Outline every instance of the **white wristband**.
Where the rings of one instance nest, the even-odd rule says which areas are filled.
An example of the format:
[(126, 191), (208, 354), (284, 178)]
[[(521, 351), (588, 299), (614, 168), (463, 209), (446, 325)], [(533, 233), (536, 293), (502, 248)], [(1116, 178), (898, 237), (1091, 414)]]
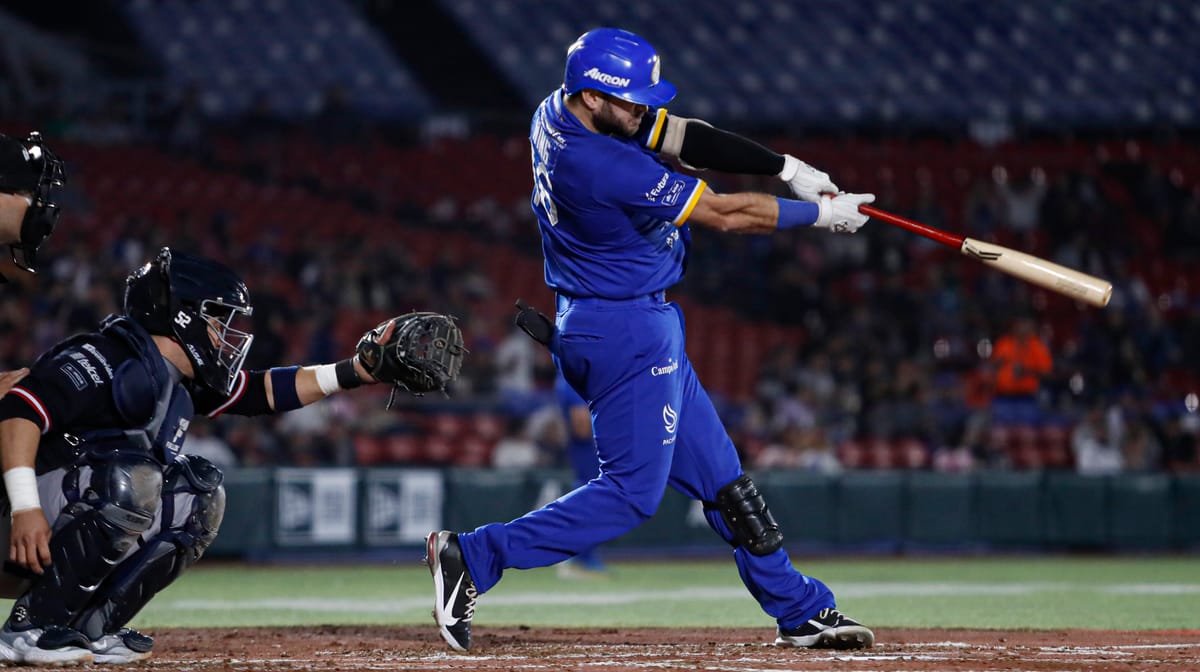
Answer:
[(802, 161), (789, 154), (784, 154), (785, 161), (784, 166), (778, 175), (781, 180), (785, 182), (790, 182), (793, 177), (798, 173)]
[(322, 392), (327, 396), (341, 390), (338, 381), (335, 369), (337, 364), (327, 364), (314, 367), (317, 383)]
[(832, 198), (828, 196), (823, 196), (818, 200), (819, 210), (819, 214), (817, 219), (813, 226), (816, 228), (830, 228), (832, 222), (833, 214)]
[(40, 499), (37, 487), (36, 474), (34, 469), (30, 467), (15, 467), (4, 472), (3, 477), (12, 512), (41, 508)]

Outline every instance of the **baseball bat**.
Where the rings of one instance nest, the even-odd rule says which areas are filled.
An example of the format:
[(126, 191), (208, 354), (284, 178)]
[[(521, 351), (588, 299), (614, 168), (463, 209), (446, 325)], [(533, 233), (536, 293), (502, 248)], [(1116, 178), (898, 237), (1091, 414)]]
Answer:
[(947, 232), (869, 205), (860, 205), (859, 211), (874, 218), (911, 231), (945, 245), (959, 249), (962, 254), (976, 259), (1001, 271), (1029, 282), (1097, 307), (1103, 307), (1108, 304), (1112, 293), (1112, 286), (1110, 282), (1017, 250)]

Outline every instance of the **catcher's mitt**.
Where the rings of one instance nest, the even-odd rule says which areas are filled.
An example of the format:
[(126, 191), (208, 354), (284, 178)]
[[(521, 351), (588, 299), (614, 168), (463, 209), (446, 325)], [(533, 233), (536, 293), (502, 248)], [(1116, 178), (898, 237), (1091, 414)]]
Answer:
[[(388, 403), (390, 409), (397, 388), (419, 396), (431, 391), (444, 391), (447, 385), (457, 377), (466, 351), (461, 330), (452, 317), (432, 312), (413, 312), (387, 320), (363, 335), (356, 347), (356, 353), (365, 370), (378, 381), (394, 384), (393, 394)], [(379, 342), (389, 324), (394, 322), (395, 326), (386, 342)]]

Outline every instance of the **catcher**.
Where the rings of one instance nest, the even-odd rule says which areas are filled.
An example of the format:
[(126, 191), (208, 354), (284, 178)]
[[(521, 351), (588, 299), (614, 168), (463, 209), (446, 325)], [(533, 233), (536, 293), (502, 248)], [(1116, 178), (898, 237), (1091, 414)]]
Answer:
[(382, 382), (415, 394), (445, 389), (458, 373), (463, 356), (462, 335), (452, 318), (433, 313), (411, 313), (387, 321), (363, 335), (355, 355), (335, 364), (250, 371), (241, 368), (254, 337), (236, 325), (253, 311), (246, 286), (233, 271), (214, 261), (163, 248), (154, 260), (127, 276), (122, 314), (108, 317), (97, 330), (68, 338), (40, 356), (25, 379), (0, 400), (0, 450), (6, 494), (0, 532), (8, 547), (0, 594), (17, 599), (0, 633), (0, 662), (27, 664), (127, 663), (150, 656), (154, 640), (125, 626), (141, 608), (201, 557), (217, 535), (226, 508), (221, 472), (205, 459), (182, 452), (193, 415), (256, 415), (291, 411), (341, 390)]

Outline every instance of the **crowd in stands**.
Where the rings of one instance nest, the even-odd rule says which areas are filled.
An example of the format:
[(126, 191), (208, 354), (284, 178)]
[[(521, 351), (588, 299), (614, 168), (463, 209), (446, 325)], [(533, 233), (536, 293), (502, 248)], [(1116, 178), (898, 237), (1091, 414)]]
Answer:
[[(1090, 474), (1200, 470), (1200, 158), (1184, 139), (1155, 143), (1037, 141), (987, 149), (964, 138), (935, 140), (933, 150), (910, 139), (832, 140), (825, 144), (780, 138), (854, 190), (877, 192), (879, 205), (930, 224), (1020, 249), (1114, 280), (1114, 298), (1107, 309), (1090, 308), (987, 269), (925, 239), (875, 221), (855, 237), (812, 234), (737, 237), (697, 231), (687, 277), (670, 295), (728, 317), (712, 325), (688, 323), (697, 341), (722, 337), (725, 350), (709, 348), (695, 358), (749, 467), (834, 472), (847, 469), (1071, 469)], [(118, 309), (124, 276), (164, 244), (218, 257), (247, 277), (253, 299), (255, 340), (247, 367), (334, 361), (348, 355), (358, 334), (387, 315), (414, 309), (446, 311), (460, 317), (470, 350), (462, 377), (448, 398), (406, 399), (399, 409), (385, 412), (382, 389), (344, 395), (277, 419), (199, 421), (187, 445), (226, 466), (396, 464), (527, 467), (563, 464), (564, 428), (552, 402), (553, 365), (547, 353), (511, 326), (511, 305), (519, 291), (549, 310), (534, 223), (527, 206), (527, 148), (521, 136), (418, 139), (385, 136), (312, 138), (274, 127), (199, 133), (193, 117), (181, 109), (156, 140), (63, 146), (73, 174), (62, 231), (48, 244), (46, 270), (34, 279), (19, 276), (0, 293), (0, 368), (26, 365), (47, 347)], [(775, 183), (712, 176), (712, 185), (778, 191)], [(732, 365), (744, 386), (705, 376)], [(976, 154), (985, 158), (956, 167), (953, 157)], [(771, 340), (742, 338), (768, 329)]]

